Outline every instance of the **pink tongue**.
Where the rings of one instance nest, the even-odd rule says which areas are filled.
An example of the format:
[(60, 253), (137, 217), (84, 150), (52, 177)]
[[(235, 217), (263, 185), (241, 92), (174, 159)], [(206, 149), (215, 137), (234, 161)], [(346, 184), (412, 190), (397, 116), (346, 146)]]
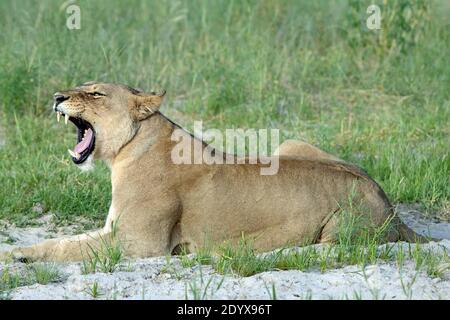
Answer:
[(93, 137), (93, 133), (92, 129), (88, 129), (84, 138), (84, 140), (83, 140), (74, 147), (74, 151), (80, 154), (89, 147), (90, 144)]

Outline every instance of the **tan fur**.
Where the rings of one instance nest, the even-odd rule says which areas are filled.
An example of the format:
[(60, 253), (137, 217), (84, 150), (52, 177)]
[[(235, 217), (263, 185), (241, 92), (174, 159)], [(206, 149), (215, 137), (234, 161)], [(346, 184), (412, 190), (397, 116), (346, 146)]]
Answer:
[(316, 159), (320, 159), (338, 161), (344, 161), (339, 158), (327, 153), (322, 150), (307, 143), (303, 141), (297, 140), (286, 140), (275, 150), (274, 155), (285, 156), (297, 156), (305, 158)]
[[(380, 187), (359, 168), (343, 162), (311, 146), (306, 148), (318, 157), (281, 156), (278, 175), (260, 176), (260, 164), (216, 165), (199, 164), (193, 165), (175, 165), (169, 157), (176, 142), (171, 140), (172, 132), (178, 128), (158, 111), (163, 95), (140, 93), (121, 85), (94, 83), (61, 92), (71, 97), (60, 105), (64, 113), (87, 120), (94, 126), (96, 133), (96, 147), (92, 157), (106, 161), (111, 170), (112, 202), (104, 229), (84, 235), (61, 239), (52, 239), (33, 246), (14, 250), (11, 255), (16, 259), (65, 261), (82, 259), (90, 247), (98, 247), (100, 239), (110, 238), (114, 222), (117, 226), (117, 235), (126, 256), (141, 257), (167, 255), (182, 246), (194, 251), (206, 243), (220, 243), (225, 240), (237, 241), (243, 233), (253, 238), (255, 248), (260, 251), (308, 242), (333, 241), (333, 217), (343, 203), (348, 199), (349, 193), (356, 186), (356, 198), (368, 209), (364, 212), (374, 224), (382, 224), (392, 213), (389, 202)], [(107, 96), (93, 97), (87, 93), (101, 90)], [(389, 236), (389, 240), (399, 239), (395, 229)], [(189, 134), (185, 132), (186, 138), (195, 139)], [(203, 148), (212, 148), (203, 143)]]

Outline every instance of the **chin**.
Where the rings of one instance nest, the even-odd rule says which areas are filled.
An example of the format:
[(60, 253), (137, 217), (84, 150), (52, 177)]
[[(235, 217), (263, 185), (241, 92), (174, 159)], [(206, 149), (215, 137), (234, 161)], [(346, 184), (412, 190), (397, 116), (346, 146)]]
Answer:
[(93, 170), (95, 166), (94, 163), (94, 159), (92, 154), (90, 154), (82, 163), (76, 164), (79, 169), (84, 172), (88, 172)]

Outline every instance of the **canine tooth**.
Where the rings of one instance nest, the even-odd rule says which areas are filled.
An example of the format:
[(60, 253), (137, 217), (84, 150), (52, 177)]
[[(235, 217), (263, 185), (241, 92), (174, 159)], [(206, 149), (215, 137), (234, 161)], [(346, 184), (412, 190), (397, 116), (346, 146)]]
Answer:
[(69, 119), (69, 115), (65, 114), (65, 124), (67, 125)]
[(69, 154), (73, 157), (77, 159), (78, 159), (80, 158), (80, 154), (72, 150), (68, 149)]
[(58, 110), (57, 115), (57, 122), (60, 122), (60, 118), (61, 114)]

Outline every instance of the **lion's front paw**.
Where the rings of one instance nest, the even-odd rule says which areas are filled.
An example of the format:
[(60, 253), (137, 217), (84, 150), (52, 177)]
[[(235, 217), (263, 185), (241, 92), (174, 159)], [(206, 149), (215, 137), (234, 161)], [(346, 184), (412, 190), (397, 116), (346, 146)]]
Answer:
[(34, 261), (32, 254), (32, 249), (26, 248), (16, 248), (18, 249), (13, 249), (12, 252), (13, 260), (16, 262), (29, 263)]
[(3, 251), (1, 252), (0, 253), (0, 262), (3, 262), (8, 263), (12, 261), (13, 261), (12, 252), (10, 251)]
[(17, 248), (10, 251), (8, 251), (0, 252), (0, 262), (17, 262), (28, 263), (32, 261), (31, 257), (26, 255), (26, 250), (25, 250), (21, 248)]

